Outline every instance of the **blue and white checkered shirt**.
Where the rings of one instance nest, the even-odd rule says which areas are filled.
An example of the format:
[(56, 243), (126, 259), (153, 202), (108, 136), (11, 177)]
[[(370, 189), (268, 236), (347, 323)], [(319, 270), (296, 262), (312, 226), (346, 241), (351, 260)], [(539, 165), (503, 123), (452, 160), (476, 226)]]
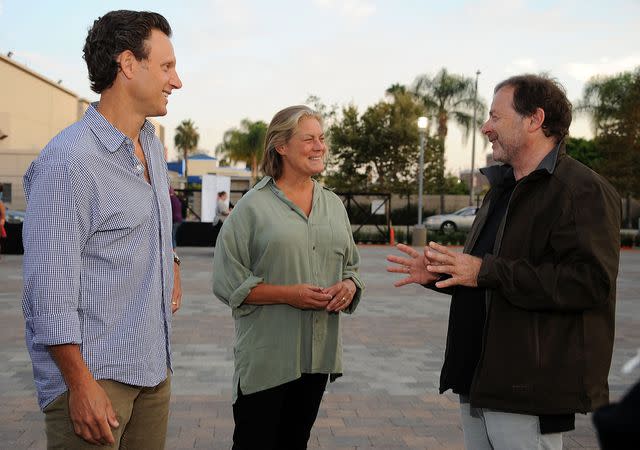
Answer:
[(82, 120), (72, 125), (53, 138), (31, 165), (23, 179), (28, 204), (23, 230), (24, 254), (24, 285), (23, 310), (26, 322), (26, 342), (31, 357), (40, 408), (44, 407), (67, 390), (63, 377), (48, 350), (49, 345), (80, 343), (83, 358), (95, 379), (109, 379), (137, 386), (155, 386), (164, 380), (170, 367), (171, 297), (173, 282), (173, 266), (171, 232), (172, 224), (168, 178), (163, 146), (154, 134), (153, 125), (146, 121), (140, 132), (140, 141), (148, 164), (151, 186), (145, 179), (143, 166), (134, 154), (134, 143), (99, 114), (95, 104), (89, 107)]

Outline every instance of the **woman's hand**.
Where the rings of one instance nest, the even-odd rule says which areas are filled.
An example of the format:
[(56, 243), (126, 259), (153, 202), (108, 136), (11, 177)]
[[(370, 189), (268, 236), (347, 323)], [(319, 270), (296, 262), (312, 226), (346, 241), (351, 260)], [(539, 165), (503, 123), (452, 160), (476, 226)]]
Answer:
[(332, 297), (323, 291), (323, 288), (309, 284), (299, 284), (290, 286), (289, 304), (294, 307), (301, 309), (325, 309)]
[(345, 279), (323, 290), (324, 293), (331, 296), (331, 302), (326, 306), (326, 310), (330, 312), (336, 312), (345, 310), (352, 302), (357, 290), (354, 282), (350, 279)]

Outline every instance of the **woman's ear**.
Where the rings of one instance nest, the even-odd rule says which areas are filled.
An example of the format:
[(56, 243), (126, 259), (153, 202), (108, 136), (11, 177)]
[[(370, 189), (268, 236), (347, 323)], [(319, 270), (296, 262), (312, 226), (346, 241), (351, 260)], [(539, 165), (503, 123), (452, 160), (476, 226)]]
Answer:
[(275, 151), (281, 155), (282, 156), (286, 156), (286, 145), (283, 145), (275, 147)]

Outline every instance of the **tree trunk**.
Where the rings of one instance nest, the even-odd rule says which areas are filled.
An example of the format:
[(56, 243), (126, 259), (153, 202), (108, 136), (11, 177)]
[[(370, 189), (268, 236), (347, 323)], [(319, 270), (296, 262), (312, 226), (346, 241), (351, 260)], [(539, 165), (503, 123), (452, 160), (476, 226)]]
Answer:
[(258, 173), (258, 165), (257, 158), (254, 153), (252, 157), (251, 165), (252, 177), (252, 186), (256, 184)]
[(184, 148), (183, 151), (184, 167), (185, 187), (186, 188), (188, 188), (188, 152), (187, 148)]
[(633, 227), (631, 215), (631, 197), (630, 193), (627, 193), (626, 200), (626, 216), (627, 228), (631, 229)]

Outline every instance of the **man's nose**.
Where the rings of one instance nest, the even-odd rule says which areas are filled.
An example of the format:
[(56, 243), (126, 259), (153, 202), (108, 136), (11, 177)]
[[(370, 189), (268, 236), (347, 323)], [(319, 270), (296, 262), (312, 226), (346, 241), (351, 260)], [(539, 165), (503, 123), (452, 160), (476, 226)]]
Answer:
[(176, 71), (175, 74), (172, 80), (171, 85), (176, 89), (180, 89), (182, 86), (182, 82), (180, 78), (177, 73)]
[(491, 131), (489, 126), (489, 122), (488, 120), (482, 125), (481, 129), (481, 133), (485, 135), (489, 135), (487, 134)]

